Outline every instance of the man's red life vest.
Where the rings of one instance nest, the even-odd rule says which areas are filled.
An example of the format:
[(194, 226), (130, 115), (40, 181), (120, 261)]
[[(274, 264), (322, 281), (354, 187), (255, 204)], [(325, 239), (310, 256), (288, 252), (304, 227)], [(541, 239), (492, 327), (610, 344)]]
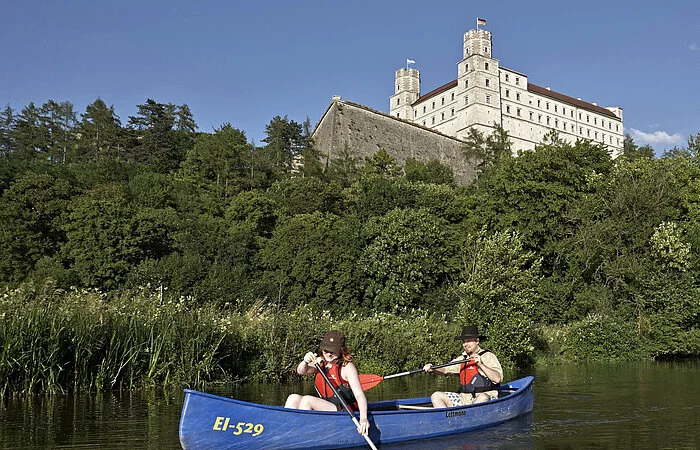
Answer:
[[(460, 378), (461, 386), (459, 392), (464, 393), (472, 393), (472, 394), (494, 390), (500, 386), (500, 383), (494, 383), (487, 377), (479, 373), (477, 365), (472, 359), (471, 361), (464, 363), (460, 369)], [(489, 351), (487, 350), (482, 350), (479, 354), (480, 356)]]
[[(329, 380), (346, 402), (351, 411), (357, 411), (358, 407), (353, 393), (348, 381), (342, 377), (342, 363), (336, 362), (328, 364), (324, 361), (319, 364), (318, 370), (324, 370)], [(341, 408), (341, 403), (334, 394), (332, 389), (328, 385), (320, 373), (317, 372), (315, 378), (315, 387), (320, 397), (325, 399)], [(328, 367), (326, 371), (326, 364)]]

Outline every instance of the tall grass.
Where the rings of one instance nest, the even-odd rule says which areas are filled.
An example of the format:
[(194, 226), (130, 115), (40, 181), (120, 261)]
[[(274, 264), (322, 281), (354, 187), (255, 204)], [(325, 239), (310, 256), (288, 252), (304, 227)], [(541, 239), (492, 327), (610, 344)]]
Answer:
[(186, 298), (161, 303), (158, 296), (144, 292), (118, 297), (107, 301), (101, 293), (87, 290), (66, 292), (35, 289), (30, 285), (4, 292), (0, 302), (0, 395), (111, 389), (129, 389), (147, 386), (182, 385), (200, 386), (208, 381), (229, 379), (231, 375), (220, 366), (227, 360), (221, 350), (221, 344), (235, 334), (220, 326), (221, 316), (213, 307), (190, 308)]
[(98, 291), (84, 290), (61, 291), (52, 289), (50, 285), (39, 287), (26, 285), (17, 289), (5, 291), (0, 297), (0, 397), (50, 392), (119, 390), (147, 387), (200, 387), (209, 382), (227, 382), (240, 379), (281, 380), (295, 375), (294, 369), (305, 352), (317, 350), (320, 337), (329, 329), (343, 329), (357, 356), (356, 363), (361, 371), (383, 374), (420, 367), (427, 362), (443, 362), (460, 352), (460, 345), (453, 340), (461, 325), (418, 311), (406, 311), (403, 315), (384, 314), (332, 316), (329, 311), (319, 311), (305, 305), (287, 312), (261, 302), (242, 312), (210, 305), (200, 305), (188, 298), (165, 298), (147, 290), (108, 297)]

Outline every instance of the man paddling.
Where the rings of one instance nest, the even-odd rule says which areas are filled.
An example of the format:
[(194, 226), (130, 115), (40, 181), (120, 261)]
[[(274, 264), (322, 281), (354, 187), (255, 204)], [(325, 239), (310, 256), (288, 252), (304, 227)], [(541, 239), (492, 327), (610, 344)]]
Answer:
[(426, 364), (423, 370), (427, 372), (438, 373), (446, 376), (451, 375), (459, 375), (461, 383), (460, 389), (456, 392), (446, 392), (436, 391), (431, 396), (431, 401), (434, 407), (446, 407), (459, 406), (487, 401), (498, 397), (497, 389), (503, 378), (503, 371), (500, 363), (495, 355), (491, 352), (480, 348), (479, 342), (485, 339), (479, 334), (477, 326), (464, 326), (461, 335), (455, 337), (456, 341), (461, 339), (464, 351), (461, 356), (453, 361), (465, 360), (465, 363), (434, 369), (432, 364)]

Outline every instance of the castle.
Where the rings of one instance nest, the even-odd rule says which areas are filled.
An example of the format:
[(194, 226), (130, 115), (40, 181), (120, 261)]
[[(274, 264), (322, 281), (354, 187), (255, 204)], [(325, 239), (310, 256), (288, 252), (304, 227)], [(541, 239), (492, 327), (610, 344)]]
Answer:
[(436, 160), (450, 167), (458, 184), (467, 185), (476, 179), (478, 161), (465, 156), (463, 150), (465, 138), (473, 127), (486, 135), (492, 134), (494, 122), (502, 126), (509, 134), (513, 151), (534, 149), (551, 130), (557, 130), (560, 138), (572, 143), (579, 139), (588, 139), (605, 145), (614, 158), (622, 153), (623, 137), (622, 107), (605, 108), (529, 83), (526, 75), (500, 66), (499, 61), (491, 57), (492, 44), (490, 31), (482, 30), (468, 30), (464, 36), (463, 59), (458, 63), (458, 78), (425, 94), (420, 95), (420, 72), (413, 68), (401, 68), (395, 72), (395, 93), (390, 98), (389, 114), (334, 97), (311, 135), (326, 164), (348, 151), (360, 161), (372, 157), (380, 148), (385, 150), (402, 166), (410, 159), (425, 162)]
[(623, 116), (621, 107), (601, 107), (594, 103), (590, 103), (529, 83), (527, 75), (500, 66), (499, 61), (492, 57), (492, 37), (489, 31), (481, 29), (467, 31), (464, 35), (462, 60), (457, 64), (457, 79), (421, 95), (419, 70), (407, 67), (397, 70), (395, 74), (395, 93), (390, 98), (390, 115), (459, 139), (464, 139), (472, 127), (487, 135), (492, 134), (494, 121), (509, 133), (514, 151), (533, 149), (550, 130), (556, 130), (562, 139), (572, 143), (579, 139), (586, 139), (606, 145), (613, 158), (621, 154), (623, 143)]

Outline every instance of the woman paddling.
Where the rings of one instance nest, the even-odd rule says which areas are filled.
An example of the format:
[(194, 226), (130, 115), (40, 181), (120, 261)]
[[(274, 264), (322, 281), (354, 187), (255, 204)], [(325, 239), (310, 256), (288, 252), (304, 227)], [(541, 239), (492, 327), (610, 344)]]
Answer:
[(360, 417), (358, 433), (367, 435), (369, 428), (369, 423), (367, 417), (367, 401), (361, 386), (357, 370), (352, 361), (353, 356), (349, 348), (345, 346), (345, 335), (340, 331), (335, 330), (326, 332), (320, 345), (322, 357), (310, 352), (305, 355), (303, 361), (297, 366), (297, 371), (300, 375), (316, 373), (315, 386), (319, 397), (308, 395), (292, 394), (286, 399), (285, 407), (306, 410), (333, 411), (343, 411), (342, 403), (335, 395), (318, 370), (323, 370), (330, 382), (352, 411), (360, 411)]

